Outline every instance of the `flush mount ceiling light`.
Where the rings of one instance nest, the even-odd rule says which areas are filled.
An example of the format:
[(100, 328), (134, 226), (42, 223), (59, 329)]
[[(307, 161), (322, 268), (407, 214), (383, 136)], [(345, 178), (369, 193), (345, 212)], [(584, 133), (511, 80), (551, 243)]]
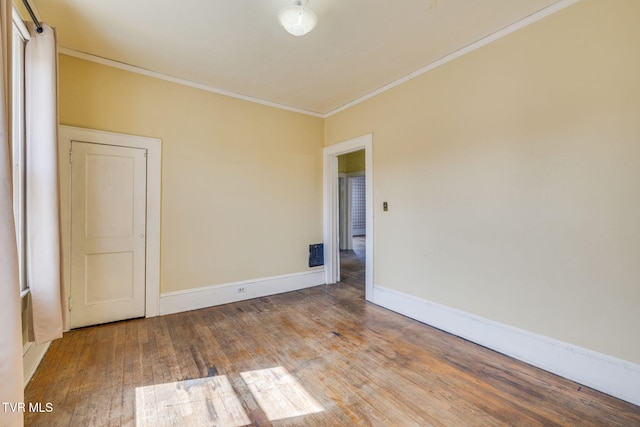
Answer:
[[(314, 12), (304, 6), (302, 0), (297, 0), (294, 5), (285, 7), (279, 11), (277, 16), (280, 23), (286, 31), (295, 36), (300, 36), (304, 35), (313, 29), (317, 22), (317, 17)], [(308, 3), (304, 0), (304, 4)]]

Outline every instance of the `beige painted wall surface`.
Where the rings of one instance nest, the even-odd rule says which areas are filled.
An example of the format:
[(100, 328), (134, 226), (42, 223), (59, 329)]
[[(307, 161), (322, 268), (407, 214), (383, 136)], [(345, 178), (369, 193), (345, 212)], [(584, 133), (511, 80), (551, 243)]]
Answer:
[[(375, 229), (375, 285), (383, 286), (640, 364), (640, 84), (640, 2), (636, 0), (584, 0), (545, 19), (325, 120), (325, 145), (330, 145), (365, 133), (373, 132)], [(382, 213), (381, 201), (389, 201), (390, 211)]]
[(60, 60), (60, 120), (62, 124), (123, 133), (161, 138), (163, 143), (161, 257), (161, 293), (298, 272), (307, 271), (308, 244), (322, 242), (322, 165), (323, 123), (321, 119), (243, 101), (61, 55)]

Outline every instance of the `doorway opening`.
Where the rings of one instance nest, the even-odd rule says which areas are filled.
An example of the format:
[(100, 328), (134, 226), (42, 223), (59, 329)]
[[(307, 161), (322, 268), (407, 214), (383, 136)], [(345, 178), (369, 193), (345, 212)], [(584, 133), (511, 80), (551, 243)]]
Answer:
[[(325, 283), (329, 284), (340, 281), (341, 247), (348, 251), (353, 251), (354, 261), (358, 260), (357, 255), (363, 256), (364, 268), (365, 298), (370, 301), (373, 299), (373, 194), (372, 135), (369, 134), (326, 147), (323, 151), (324, 159), (324, 217)], [(355, 173), (351, 178), (364, 176), (364, 233), (355, 226), (358, 233), (354, 239), (354, 224), (346, 218), (346, 210), (340, 211), (340, 194), (353, 190), (350, 186), (348, 172), (341, 176), (339, 161), (340, 156), (347, 155), (361, 151), (364, 155), (360, 159), (364, 166), (359, 174)], [(340, 228), (341, 216), (344, 225)], [(354, 158), (363, 154), (352, 154)]]
[(366, 179), (365, 150), (359, 150), (338, 156), (339, 192), (338, 208), (339, 212), (339, 243), (340, 281), (364, 290), (366, 261)]

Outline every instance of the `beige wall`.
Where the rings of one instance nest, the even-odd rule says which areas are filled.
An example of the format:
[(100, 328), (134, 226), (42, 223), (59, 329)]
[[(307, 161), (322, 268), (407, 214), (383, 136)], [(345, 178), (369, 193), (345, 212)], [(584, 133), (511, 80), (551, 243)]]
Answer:
[(61, 55), (60, 60), (60, 124), (159, 138), (162, 139), (162, 156), (161, 292), (167, 292), (299, 272), (307, 270), (308, 244), (322, 242), (321, 202), (323, 123), (320, 119), (235, 99)]
[[(584, 0), (545, 19), (325, 120), (325, 145), (373, 132), (375, 259), (375, 284), (390, 288), (640, 364), (640, 82), (640, 2), (636, 0)], [(389, 201), (389, 212), (382, 213), (381, 201)]]

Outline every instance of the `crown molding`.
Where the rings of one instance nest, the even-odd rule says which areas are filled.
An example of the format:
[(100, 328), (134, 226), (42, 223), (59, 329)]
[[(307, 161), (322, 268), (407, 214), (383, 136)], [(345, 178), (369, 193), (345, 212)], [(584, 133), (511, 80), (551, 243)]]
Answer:
[(323, 115), (325, 119), (374, 97), (404, 83), (456, 59), (506, 36), (525, 27), (580, 1), (581, 0), (562, 0), (550, 6), (549, 6), (514, 23), (458, 50), (448, 55), (398, 79), (368, 94), (358, 98), (331, 111)]
[(72, 49), (59, 47), (58, 52), (62, 54), (151, 77), (226, 96), (271, 107), (325, 119), (339, 113), (430, 71), (502, 38), (580, 1), (581, 0), (562, 0), (526, 17), (452, 53), (354, 100), (323, 114), (312, 111), (273, 102), (213, 87), (157, 72)]
[(205, 91), (271, 107), (303, 114), (320, 118), (324, 118), (322, 114), (261, 99), (236, 93), (172, 76), (113, 60), (63, 47), (58, 47), (58, 53), (123, 70), (159, 79)]

